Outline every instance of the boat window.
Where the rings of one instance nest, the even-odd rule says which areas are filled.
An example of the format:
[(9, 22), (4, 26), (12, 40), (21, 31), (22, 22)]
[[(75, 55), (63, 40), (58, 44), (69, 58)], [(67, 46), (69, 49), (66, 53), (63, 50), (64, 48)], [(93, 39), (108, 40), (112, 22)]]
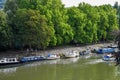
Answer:
[(12, 61), (10, 58), (9, 61)]
[(5, 61), (0, 61), (3, 62)]
[(6, 61), (9, 61), (7, 58)]
[(15, 59), (12, 60), (15, 61)]

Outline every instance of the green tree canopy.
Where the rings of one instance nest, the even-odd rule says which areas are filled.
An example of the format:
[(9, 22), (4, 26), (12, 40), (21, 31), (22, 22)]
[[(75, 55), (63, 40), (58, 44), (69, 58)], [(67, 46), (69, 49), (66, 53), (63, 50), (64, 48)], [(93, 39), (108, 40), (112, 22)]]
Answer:
[(10, 37), (11, 32), (9, 31), (12, 30), (8, 27), (7, 22), (7, 14), (2, 11), (0, 11), (0, 49), (2, 49), (8, 47), (10, 44), (10, 38), (11, 36)]
[(17, 36), (16, 38), (20, 40), (17, 40), (21, 42), (19, 44), (21, 43), (23, 45), (28, 45), (30, 48), (36, 46), (38, 48), (43, 48), (43, 49), (47, 47), (49, 44), (50, 39), (52, 32), (51, 28), (48, 26), (47, 25), (45, 16), (40, 15), (39, 12), (40, 11), (34, 10), (28, 9), (30, 10), (24, 9), (18, 9), (16, 13), (16, 17), (15, 18), (16, 22), (15, 24), (17, 32)]

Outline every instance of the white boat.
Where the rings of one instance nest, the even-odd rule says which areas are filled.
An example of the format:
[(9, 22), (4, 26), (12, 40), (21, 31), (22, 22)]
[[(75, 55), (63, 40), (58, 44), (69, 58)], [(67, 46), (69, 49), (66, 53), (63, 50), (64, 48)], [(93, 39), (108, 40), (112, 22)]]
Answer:
[(75, 51), (70, 51), (72, 52), (66, 52), (68, 53), (64, 54), (66, 58), (71, 58), (78, 57), (79, 56), (79, 52)]
[(16, 59), (18, 58), (3, 58), (1, 59), (0, 60), (0, 65), (4, 65), (15, 64), (19, 63), (20, 62)]
[(48, 54), (46, 58), (48, 60), (60, 59), (60, 56), (56, 54)]

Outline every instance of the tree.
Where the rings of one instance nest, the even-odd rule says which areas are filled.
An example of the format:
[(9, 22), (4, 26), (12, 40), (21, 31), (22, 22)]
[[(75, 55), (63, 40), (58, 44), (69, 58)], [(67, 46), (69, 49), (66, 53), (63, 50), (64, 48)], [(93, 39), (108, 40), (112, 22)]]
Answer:
[[(84, 41), (86, 41), (85, 43), (92, 43), (92, 42), (97, 42), (98, 40), (97, 30), (98, 30), (98, 22), (99, 22), (99, 18), (100, 18), (99, 14), (96, 8), (91, 6), (91, 5), (88, 4), (82, 4), (83, 5), (82, 8), (85, 8), (85, 9), (82, 9), (83, 12), (84, 12), (84, 14), (86, 14), (87, 17), (86, 18), (88, 19), (85, 21), (85, 27), (84, 29), (86, 33), (86, 35), (85, 35), (85, 40)], [(81, 10), (81, 8), (79, 7), (78, 8)], [(80, 6), (80, 5), (79, 5)]]
[(68, 44), (73, 38), (73, 31), (71, 27), (67, 22), (68, 21), (68, 17), (66, 13), (67, 13), (67, 12), (63, 5), (62, 4), (61, 0), (45, 0), (47, 1), (40, 0), (41, 5), (39, 6), (39, 10), (43, 13), (41, 14), (45, 14), (48, 20), (49, 25), (53, 27), (55, 31), (54, 40), (52, 38), (51, 43), (53, 43), (53, 41), (58, 43), (55, 44), (57, 45)]
[[(11, 34), (11, 40), (10, 45), (14, 46), (12, 47), (22, 48), (26, 46), (40, 48), (45, 48), (48, 46), (54, 46), (68, 44), (72, 42), (72, 41), (75, 43), (82, 43), (82, 44), (98, 42), (99, 41), (109, 40), (113, 38), (110, 34), (112, 31), (117, 30), (118, 30), (118, 23), (116, 14), (116, 10), (110, 5), (94, 6), (89, 5), (91, 4), (81, 3), (80, 3), (78, 7), (75, 7), (65, 8), (61, 1), (62, 0), (44, 0), (46, 1), (40, 0), (7, 0), (5, 7), (5, 13), (7, 13), (7, 23), (11, 31), (10, 36)], [(118, 4), (116, 4), (116, 8), (118, 8)]]
[(100, 41), (104, 41), (108, 40), (106, 41), (110, 40), (114, 40), (113, 35), (112, 37), (111, 32), (113, 32), (113, 31), (118, 29), (118, 23), (116, 14), (116, 10), (114, 9), (113, 8), (111, 5), (103, 5), (98, 7), (98, 11), (100, 15), (100, 21), (98, 23), (98, 36)]
[(119, 29), (120, 27), (120, 6), (118, 2), (115, 2), (114, 7), (115, 8), (117, 12), (116, 13), (118, 21)]
[(115, 2), (114, 6), (113, 6), (117, 11), (117, 15), (119, 13), (118, 8), (119, 10), (119, 6), (118, 2)]
[(90, 4), (80, 3), (78, 7), (78, 8), (80, 11), (81, 12), (85, 14), (86, 15), (85, 19), (86, 17), (86, 21), (84, 21), (84, 29), (83, 27), (84, 33), (85, 31), (84, 38), (83, 39), (84, 43), (88, 43), (97, 42), (98, 41), (98, 37), (97, 33), (98, 27), (99, 18), (99, 14), (96, 7), (92, 7)]
[(17, 40), (16, 35), (17, 32), (15, 24), (17, 22), (13, 19), (15, 18), (17, 9), (18, 9), (17, 0), (7, 0), (5, 6), (4, 10), (5, 12), (6, 14), (7, 12), (7, 23), (9, 27), (11, 30), (11, 40), (10, 47), (12, 48), (16, 48), (18, 41), (17, 42), (16, 38)]
[(118, 22), (117, 17), (115, 14), (116, 14), (114, 10), (113, 12), (109, 13), (108, 16), (108, 21), (109, 27), (107, 29), (107, 39), (110, 40), (114, 40), (115, 38), (115, 36), (112, 36), (110, 33), (116, 30), (119, 30), (118, 26)]
[(10, 43), (10, 38), (11, 34), (10, 29), (7, 24), (7, 14), (2, 11), (0, 11), (0, 16), (1, 14), (0, 19), (0, 49), (2, 49), (7, 48)]
[(15, 27), (16, 25), (17, 34), (16, 32), (17, 37), (15, 38), (19, 39), (16, 41), (19, 41), (19, 45), (23, 44), (21, 45), (24, 46), (29, 46), (29, 48), (34, 47), (38, 48), (42, 48), (45, 49), (49, 44), (50, 39), (52, 31), (51, 28), (50, 29), (48, 25), (47, 27), (46, 20), (45, 16), (40, 15), (39, 12), (40, 11), (34, 10), (28, 9), (30, 10), (24, 9), (18, 9), (16, 13), (16, 16), (14, 20), (16, 20)]
[(70, 24), (74, 32), (74, 37), (73, 42), (76, 43), (84, 43), (85, 36), (86, 32), (84, 30), (86, 18), (86, 14), (85, 14), (81, 12), (80, 11), (79, 9), (75, 7), (70, 7), (72, 8), (68, 8), (68, 12), (67, 13), (69, 17), (68, 23)]
[(51, 9), (53, 9), (50, 7), (54, 4), (52, 4), (52, 0), (48, 0), (44, 1), (40, 0), (32, 0), (34, 1), (28, 0), (21, 0), (23, 1), (18, 1), (18, 3), (19, 7), (24, 9), (24, 8), (28, 9), (39, 10), (40, 12), (40, 14), (45, 15), (45, 16), (47, 20), (46, 19), (47, 23), (47, 24), (51, 29), (53, 33), (53, 35), (51, 35), (50, 44), (50, 46), (56, 46), (57, 42), (57, 37), (56, 39), (55, 32), (54, 25), (52, 21), (52, 17), (53, 13)]
[[(118, 43), (118, 47), (120, 51), (120, 31), (117, 31), (117, 35), (115, 39), (115, 42)], [(116, 34), (115, 33), (115, 35), (116, 35)]]
[(17, 4), (19, 8), (23, 8), (30, 9), (37, 10), (39, 5), (40, 5), (40, 0), (16, 0)]

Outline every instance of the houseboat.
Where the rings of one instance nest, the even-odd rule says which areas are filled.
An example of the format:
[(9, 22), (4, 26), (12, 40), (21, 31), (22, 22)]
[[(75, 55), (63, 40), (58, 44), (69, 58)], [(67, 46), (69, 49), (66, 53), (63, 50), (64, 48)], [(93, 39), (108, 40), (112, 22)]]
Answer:
[(0, 60), (0, 66), (3, 65), (7, 65), (14, 64), (18, 64), (19, 62), (17, 58), (3, 58), (1, 59)]

